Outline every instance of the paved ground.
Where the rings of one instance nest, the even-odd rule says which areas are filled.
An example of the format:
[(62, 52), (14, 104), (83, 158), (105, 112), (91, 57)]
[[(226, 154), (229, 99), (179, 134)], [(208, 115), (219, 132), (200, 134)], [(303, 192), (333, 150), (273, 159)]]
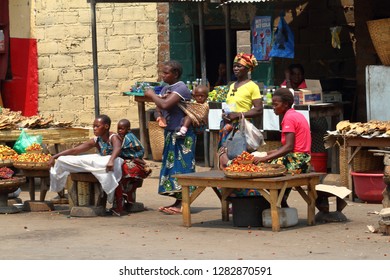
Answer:
[[(192, 209), (192, 228), (182, 227), (182, 217), (178, 215), (166, 215), (155, 210), (160, 206), (171, 203), (171, 199), (157, 194), (158, 163), (155, 167), (151, 178), (146, 179), (144, 185), (137, 193), (137, 200), (144, 203), (148, 210), (120, 217), (109, 216), (90, 218), (77, 218), (69, 216), (68, 206), (56, 206), (56, 210), (51, 212), (25, 212), (14, 214), (0, 215), (0, 260), (40, 260), (44, 259), (69, 260), (85, 259), (90, 260), (129, 260), (176, 259), (181, 260), (210, 259), (279, 260), (283, 259), (304, 260), (333, 260), (337, 259), (354, 260), (390, 259), (390, 236), (369, 232), (367, 225), (377, 227), (379, 218), (375, 212), (383, 209), (381, 204), (351, 203), (343, 210), (348, 219), (347, 222), (320, 224), (313, 226), (306, 226), (306, 210), (305, 205), (297, 192), (293, 191), (289, 200), (290, 206), (298, 209), (299, 223), (296, 227), (285, 228), (280, 232), (272, 232), (270, 228), (248, 228), (234, 227), (232, 221), (222, 222), (219, 202), (212, 190), (207, 190), (194, 203)], [(29, 199), (27, 191), (23, 190), (20, 196), (24, 201)], [(48, 193), (47, 199), (54, 197), (56, 193)], [(197, 171), (209, 170), (198, 166)]]

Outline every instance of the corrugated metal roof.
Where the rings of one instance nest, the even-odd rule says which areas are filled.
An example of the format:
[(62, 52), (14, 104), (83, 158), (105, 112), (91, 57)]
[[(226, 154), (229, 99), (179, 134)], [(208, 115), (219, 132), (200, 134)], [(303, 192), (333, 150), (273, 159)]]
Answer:
[[(93, 2), (98, 3), (159, 3), (176, 2), (207, 2), (207, 0), (96, 0)], [(87, 3), (90, 3), (91, 1), (92, 0), (87, 0)]]
[(273, 0), (225, 0), (227, 1), (222, 0), (220, 5), (230, 4), (239, 3), (253, 3), (268, 2)]

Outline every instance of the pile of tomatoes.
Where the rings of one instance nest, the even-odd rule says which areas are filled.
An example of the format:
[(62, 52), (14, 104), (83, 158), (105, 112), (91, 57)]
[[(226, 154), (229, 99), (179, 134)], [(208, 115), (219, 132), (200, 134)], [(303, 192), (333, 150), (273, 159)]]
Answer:
[(226, 171), (235, 172), (254, 172), (261, 173), (267, 171), (265, 164), (256, 165), (254, 164), (242, 164), (232, 163), (231, 165), (225, 168)]
[(16, 151), (13, 150), (13, 149), (6, 145), (0, 145), (0, 160), (14, 160), (17, 156), (18, 155)]
[(38, 153), (24, 153), (20, 155), (15, 159), (15, 162), (39, 162), (41, 163), (48, 162), (51, 156), (50, 154)]
[(258, 165), (252, 163), (255, 156), (245, 151), (238, 156), (234, 159), (232, 160), (232, 164), (225, 168), (226, 171), (233, 172), (264, 172), (268, 169), (266, 169), (266, 164), (262, 163)]
[(27, 151), (25, 152), (34, 151), (41, 151), (42, 149), (41, 145), (37, 143), (34, 143), (32, 144), (25, 149)]

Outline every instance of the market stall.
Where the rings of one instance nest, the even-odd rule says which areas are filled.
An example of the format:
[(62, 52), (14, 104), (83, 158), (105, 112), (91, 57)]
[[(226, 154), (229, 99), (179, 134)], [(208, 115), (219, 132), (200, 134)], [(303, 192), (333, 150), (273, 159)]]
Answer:
[(325, 147), (330, 148), (334, 147), (339, 149), (340, 184), (346, 186), (353, 192), (348, 196), (352, 202), (355, 194), (353, 180), (351, 172), (356, 171), (383, 171), (384, 167), (382, 158), (376, 157), (372, 153), (368, 151), (368, 148), (381, 148), (390, 147), (390, 122), (386, 121), (372, 121), (365, 123), (351, 123), (348, 121), (342, 121), (337, 126), (335, 131), (330, 131), (325, 137)]

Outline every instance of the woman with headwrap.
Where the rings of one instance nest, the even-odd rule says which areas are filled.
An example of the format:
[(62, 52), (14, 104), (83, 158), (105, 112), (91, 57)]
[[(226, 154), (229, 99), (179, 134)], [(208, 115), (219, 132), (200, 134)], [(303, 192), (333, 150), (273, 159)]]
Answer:
[(228, 135), (233, 129), (237, 129), (239, 119), (243, 113), (245, 118), (250, 119), (256, 117), (261, 116), (263, 112), (263, 105), (259, 87), (256, 83), (249, 79), (248, 73), (252, 71), (257, 64), (256, 58), (251, 54), (240, 53), (234, 58), (233, 69), (234, 74), (238, 80), (230, 85), (226, 101), (228, 108), (225, 108), (222, 117), (221, 127), (219, 135), (220, 137), (218, 148), (218, 168), (223, 169), (229, 160), (226, 153), (226, 149), (224, 146)]

